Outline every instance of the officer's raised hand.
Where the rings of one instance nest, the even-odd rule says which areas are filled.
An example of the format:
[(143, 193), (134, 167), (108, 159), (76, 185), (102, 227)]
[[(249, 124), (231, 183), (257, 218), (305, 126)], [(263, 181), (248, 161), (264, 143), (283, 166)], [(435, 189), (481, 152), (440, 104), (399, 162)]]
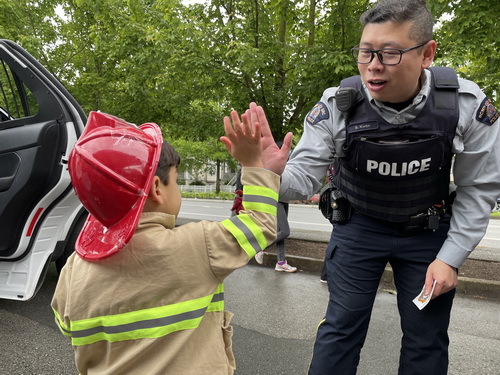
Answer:
[(275, 141), (271, 131), (264, 111), (262, 107), (253, 102), (252, 102), (249, 109), (245, 113), (250, 116), (253, 122), (258, 122), (261, 126), (262, 139), (263, 153), (264, 167), (280, 175), (283, 171), (287, 162), (292, 144), (292, 132), (287, 133), (283, 141), (283, 144), (281, 148), (278, 147)]

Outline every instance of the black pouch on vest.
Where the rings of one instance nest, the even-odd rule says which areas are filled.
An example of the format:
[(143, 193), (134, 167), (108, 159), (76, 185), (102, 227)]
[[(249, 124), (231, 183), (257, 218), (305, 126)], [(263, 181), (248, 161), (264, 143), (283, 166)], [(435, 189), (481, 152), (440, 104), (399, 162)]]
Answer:
[(352, 213), (352, 208), (348, 200), (341, 195), (341, 192), (336, 189), (331, 183), (325, 186), (320, 194), (319, 204), (319, 208), (325, 218), (329, 220), (333, 224), (344, 224), (349, 221)]

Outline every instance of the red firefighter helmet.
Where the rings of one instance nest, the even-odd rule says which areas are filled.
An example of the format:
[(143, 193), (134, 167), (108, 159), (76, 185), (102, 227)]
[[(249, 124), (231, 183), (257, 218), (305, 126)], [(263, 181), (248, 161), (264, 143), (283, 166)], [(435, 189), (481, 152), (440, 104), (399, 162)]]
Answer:
[(111, 115), (91, 111), (85, 128), (70, 155), (68, 169), (75, 192), (84, 206), (90, 213), (75, 245), (76, 252), (83, 258), (90, 261), (106, 258), (120, 251), (130, 240), (135, 230), (152, 182), (156, 170), (163, 141), (161, 131), (155, 123), (148, 123), (137, 127)]

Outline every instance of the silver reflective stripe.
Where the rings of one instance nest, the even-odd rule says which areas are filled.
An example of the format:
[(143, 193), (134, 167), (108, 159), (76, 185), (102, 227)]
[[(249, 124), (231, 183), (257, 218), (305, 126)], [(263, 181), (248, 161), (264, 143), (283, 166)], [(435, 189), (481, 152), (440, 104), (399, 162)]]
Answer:
[(264, 196), (258, 195), (248, 195), (248, 194), (243, 196), (243, 201), (247, 202), (269, 204), (267, 205), (276, 206), (276, 200), (272, 198)]
[(245, 223), (242, 222), (239, 216), (235, 216), (230, 219), (229, 220), (243, 233), (247, 240), (249, 245), (252, 247), (255, 252), (256, 253), (261, 251), (262, 250), (256, 238), (252, 232)]
[(220, 292), (222, 293), (215, 294), (211, 301), (211, 303), (217, 302), (224, 301), (224, 292)]

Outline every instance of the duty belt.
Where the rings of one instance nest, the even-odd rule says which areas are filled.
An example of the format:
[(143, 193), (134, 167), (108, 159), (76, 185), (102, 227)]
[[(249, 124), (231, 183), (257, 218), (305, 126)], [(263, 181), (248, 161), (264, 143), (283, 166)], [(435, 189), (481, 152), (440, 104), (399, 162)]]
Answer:
[(435, 204), (425, 211), (421, 213), (411, 216), (406, 223), (402, 223), (400, 230), (403, 234), (409, 234), (416, 233), (420, 232), (424, 230), (429, 230), (436, 231), (439, 227), (439, 221), (442, 216), (446, 213), (446, 209), (444, 202), (440, 204)]

